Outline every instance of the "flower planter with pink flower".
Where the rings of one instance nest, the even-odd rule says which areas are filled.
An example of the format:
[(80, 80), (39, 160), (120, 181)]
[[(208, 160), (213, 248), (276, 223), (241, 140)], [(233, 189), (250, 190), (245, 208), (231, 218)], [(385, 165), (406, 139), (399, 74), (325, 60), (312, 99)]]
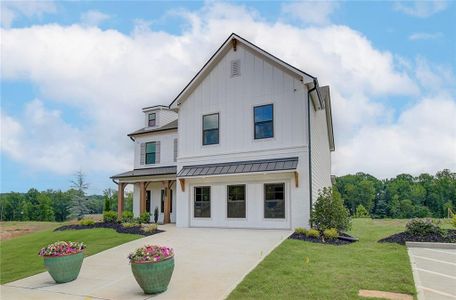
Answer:
[(146, 294), (153, 294), (166, 291), (174, 269), (174, 253), (172, 248), (153, 245), (145, 245), (145, 246), (137, 249), (128, 256), (135, 279)]
[(40, 250), (39, 255), (43, 257), (45, 266), (49, 273), (56, 283), (64, 283), (72, 281), (78, 277), (82, 264), (84, 256), (83, 249), (85, 249), (85, 245), (81, 242), (59, 241), (45, 247)]

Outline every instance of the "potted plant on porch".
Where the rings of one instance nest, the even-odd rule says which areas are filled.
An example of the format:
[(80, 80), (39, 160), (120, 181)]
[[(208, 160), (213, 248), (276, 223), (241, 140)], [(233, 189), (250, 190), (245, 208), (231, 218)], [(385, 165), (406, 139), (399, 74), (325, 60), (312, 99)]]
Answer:
[(45, 266), (49, 273), (56, 283), (64, 283), (72, 281), (78, 277), (84, 256), (83, 251), (85, 247), (84, 243), (80, 242), (63, 241), (59, 241), (42, 248), (38, 254), (43, 257)]
[(146, 294), (153, 294), (166, 291), (174, 269), (174, 253), (172, 248), (153, 245), (145, 245), (145, 246), (137, 249), (128, 256), (135, 279)]

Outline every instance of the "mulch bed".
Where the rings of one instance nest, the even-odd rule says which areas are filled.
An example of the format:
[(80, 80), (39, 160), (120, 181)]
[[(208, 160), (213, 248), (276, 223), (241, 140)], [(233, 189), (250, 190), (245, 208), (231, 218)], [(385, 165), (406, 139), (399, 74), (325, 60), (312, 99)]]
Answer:
[(396, 243), (404, 245), (406, 241), (411, 242), (428, 242), (451, 243), (456, 243), (456, 230), (448, 229), (450, 230), (445, 230), (443, 235), (437, 234), (430, 235), (424, 236), (417, 236), (404, 232), (398, 233), (382, 239), (377, 242), (384, 243)]
[(77, 224), (73, 225), (67, 225), (56, 228), (54, 231), (77, 230), (91, 229), (98, 228), (107, 228), (114, 229), (117, 233), (136, 234), (142, 235), (144, 236), (148, 236), (163, 232), (165, 231), (157, 229), (157, 230), (153, 232), (145, 232), (142, 230), (140, 225), (132, 227), (124, 227), (119, 223), (113, 223), (97, 222), (92, 225), (81, 225)]
[[(357, 241), (357, 239), (347, 234), (343, 233), (342, 232), (341, 237), (340, 237), (336, 239), (324, 239), (321, 237), (317, 238), (311, 237), (307, 237), (307, 236), (303, 234), (294, 233), (289, 236), (289, 239), (292, 239), (306, 241), (314, 243), (328, 244), (335, 245), (343, 245), (350, 244)], [(350, 238), (348, 239), (343, 239), (343, 237)]]

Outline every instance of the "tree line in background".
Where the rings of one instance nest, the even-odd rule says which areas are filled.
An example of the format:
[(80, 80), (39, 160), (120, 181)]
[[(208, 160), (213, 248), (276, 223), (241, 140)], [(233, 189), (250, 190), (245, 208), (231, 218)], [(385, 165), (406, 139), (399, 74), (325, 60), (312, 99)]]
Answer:
[(363, 173), (357, 173), (354, 175), (347, 175), (336, 178), (335, 189), (340, 193), (345, 205), (353, 216), (370, 216), (374, 218), (410, 218), (437, 217), (435, 218), (447, 217), (448, 210), (454, 210), (456, 206), (456, 174), (447, 169), (432, 175), (424, 173), (416, 177), (408, 174), (401, 174), (393, 178), (380, 180), (371, 175)]
[[(68, 191), (54, 190), (39, 191), (33, 188), (25, 193), (5, 193), (0, 195), (0, 221), (56, 221), (61, 222), (73, 218), (79, 219), (88, 214), (100, 214), (108, 207), (113, 210), (117, 210), (117, 192), (110, 188), (105, 190), (102, 195), (87, 195), (88, 184), (83, 173), (79, 171), (71, 182), (71, 187)], [(125, 210), (131, 210), (133, 199), (132, 193), (127, 193), (125, 200)]]

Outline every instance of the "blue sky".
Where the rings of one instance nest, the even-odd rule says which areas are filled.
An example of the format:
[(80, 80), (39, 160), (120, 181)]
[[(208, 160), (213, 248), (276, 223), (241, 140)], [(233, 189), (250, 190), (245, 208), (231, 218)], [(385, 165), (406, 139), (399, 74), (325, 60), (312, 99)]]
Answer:
[(230, 32), (236, 32), (278, 56), (319, 77), (320, 82), (331, 85), (333, 94), (336, 141), (336, 151), (333, 155), (333, 173), (341, 175), (351, 172), (364, 171), (380, 177), (392, 176), (400, 172), (416, 174), (448, 168), (456, 169), (456, 99), (455, 95), (456, 31), (452, 21), (456, 19), (456, 4), (447, 1), (367, 2), (141, 2), (135, 1), (13, 2), (3, 1), (1, 18), (2, 36), (1, 116), (2, 120), (1, 163), (1, 192), (25, 191), (32, 187), (40, 189), (67, 189), (72, 176), (78, 169), (87, 174), (91, 193), (97, 193), (113, 185), (108, 176), (132, 168), (132, 144), (125, 134), (139, 128), (142, 120), (140, 107), (156, 104), (168, 104)]

